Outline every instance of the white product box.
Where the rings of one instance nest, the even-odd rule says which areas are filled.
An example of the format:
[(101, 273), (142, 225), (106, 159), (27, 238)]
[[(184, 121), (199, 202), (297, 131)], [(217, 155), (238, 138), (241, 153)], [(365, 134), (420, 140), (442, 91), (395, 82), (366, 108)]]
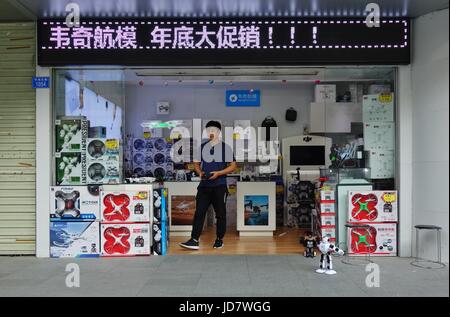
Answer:
[(101, 209), (100, 216), (103, 222), (149, 222), (151, 218), (150, 206), (151, 200), (150, 193), (152, 192), (148, 190), (122, 190), (114, 191), (102, 190), (100, 195), (101, 203)]
[(120, 141), (116, 139), (92, 138), (87, 140), (87, 160), (92, 162), (95, 161), (108, 161), (111, 157), (115, 157), (120, 158), (122, 149), (121, 150)]
[(316, 85), (315, 88), (315, 102), (336, 102), (336, 85)]
[(395, 177), (395, 151), (370, 151), (367, 160), (367, 167), (370, 168), (371, 179), (387, 179)]
[(151, 228), (149, 223), (120, 223), (116, 224), (102, 224), (100, 233), (101, 247), (101, 257), (116, 257), (139, 256), (147, 256), (151, 254), (151, 236), (150, 232)]
[(382, 84), (373, 84), (369, 86), (368, 91), (369, 94), (386, 94), (391, 93), (392, 90), (390, 85)]
[(321, 218), (321, 227), (322, 229), (327, 228), (335, 228), (336, 222), (336, 216), (332, 214), (324, 215), (322, 213)]
[(99, 257), (100, 253), (100, 241), (99, 236), (100, 224), (97, 222), (50, 222), (50, 256), (53, 258), (82, 258)]
[(335, 203), (320, 203), (320, 212), (323, 213), (335, 213)]
[(64, 153), (55, 153), (56, 171), (56, 185), (83, 185), (87, 184), (86, 161), (86, 152), (74, 152), (68, 153), (62, 152)]
[(92, 221), (99, 220), (100, 206), (100, 186), (56, 186), (54, 187), (50, 187), (50, 221)]
[(122, 163), (119, 157), (114, 155), (109, 157), (109, 159), (105, 161), (99, 161), (95, 160), (91, 161), (89, 159), (87, 166), (87, 184), (120, 184), (122, 181)]
[(397, 256), (397, 223), (370, 223), (368, 229), (360, 228), (348, 229), (348, 255), (361, 255), (370, 254), (376, 256)]
[(84, 117), (62, 117), (55, 121), (56, 132), (55, 139), (55, 153), (70, 152), (81, 152), (86, 150), (86, 144), (88, 136), (89, 128), (89, 121)]
[(381, 94), (367, 95), (363, 97), (363, 122), (367, 123), (372, 122), (394, 122), (394, 93), (388, 94)]
[(336, 241), (336, 229), (331, 227), (330, 228), (324, 227), (325, 228), (321, 228), (321, 233), (322, 237), (328, 236), (331, 242), (332, 241)]
[(372, 122), (370, 123), (364, 123), (364, 144), (365, 150), (395, 150), (395, 123), (391, 122)]
[(349, 205), (348, 216), (349, 222), (357, 223), (370, 222), (398, 222), (398, 196), (397, 191), (368, 191), (356, 192), (350, 191), (348, 198), (348, 207)]
[(321, 201), (330, 201), (330, 202), (335, 200), (335, 192), (333, 191), (328, 190), (324, 191), (321, 190), (320, 193), (320, 197)]

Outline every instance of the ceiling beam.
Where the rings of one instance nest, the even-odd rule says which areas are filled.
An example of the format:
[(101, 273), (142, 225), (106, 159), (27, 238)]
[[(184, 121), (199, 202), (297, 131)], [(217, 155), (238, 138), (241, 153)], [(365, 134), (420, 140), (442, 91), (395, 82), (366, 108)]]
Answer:
[(37, 16), (30, 10), (18, 0), (6, 0), (9, 4), (15, 8), (22, 14), (30, 20), (32, 21), (36, 21), (37, 20)]

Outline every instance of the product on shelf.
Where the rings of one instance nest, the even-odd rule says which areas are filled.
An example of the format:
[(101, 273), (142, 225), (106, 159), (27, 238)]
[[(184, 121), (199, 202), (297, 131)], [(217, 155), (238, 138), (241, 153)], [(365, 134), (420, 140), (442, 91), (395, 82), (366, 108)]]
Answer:
[(94, 221), (99, 219), (100, 203), (100, 199), (99, 186), (56, 186), (50, 188), (50, 221)]
[(155, 255), (165, 255), (167, 254), (168, 244), (168, 237), (167, 222), (162, 222), (160, 223), (153, 223), (152, 228), (152, 236), (153, 240), (152, 249), (152, 254)]
[(88, 139), (87, 154), (87, 180), (88, 184), (120, 184), (122, 180), (122, 159), (120, 141), (115, 139)]
[(50, 222), (50, 256), (53, 258), (70, 258), (99, 257), (100, 253), (99, 226), (99, 222)]
[(370, 179), (387, 179), (395, 177), (395, 151), (391, 150), (372, 150), (368, 152), (367, 163), (367, 167), (370, 168)]
[(149, 191), (134, 191), (126, 190), (124, 191), (101, 191), (101, 218), (103, 222), (150, 222), (150, 195)]
[(153, 204), (153, 222), (156, 223), (167, 222), (168, 220), (168, 215), (167, 194), (167, 189), (163, 188), (158, 188), (160, 189), (154, 189), (153, 192), (153, 196), (152, 200)]
[(62, 117), (55, 121), (56, 130), (55, 141), (56, 141), (55, 148), (57, 153), (66, 152), (82, 152), (86, 150), (86, 142), (88, 137), (89, 127), (89, 123), (85, 117)]
[(391, 122), (372, 122), (370, 123), (364, 123), (364, 146), (365, 150), (395, 150), (395, 123)]
[(56, 163), (56, 185), (83, 185), (87, 183), (86, 166), (86, 157), (85, 153), (77, 152), (71, 153), (55, 153)]
[(366, 191), (364, 192), (349, 192), (349, 214), (348, 216), (349, 222), (359, 223), (364, 222), (396, 222), (398, 219), (398, 199), (397, 191)]
[(129, 223), (107, 224), (103, 223), (101, 226), (101, 232), (100, 234), (102, 247), (101, 252), (102, 257), (141, 256), (150, 255), (151, 244), (150, 233), (150, 223)]
[(331, 190), (321, 190), (320, 193), (320, 200), (323, 201), (332, 201), (334, 204), (335, 196), (335, 192)]
[(363, 122), (367, 123), (370, 122), (394, 122), (394, 94), (389, 93), (387, 94), (379, 94), (367, 95), (363, 97)]
[(371, 223), (368, 228), (353, 228), (348, 230), (348, 253), (351, 255), (362, 255), (369, 254), (381, 256), (396, 256), (397, 252), (397, 223)]

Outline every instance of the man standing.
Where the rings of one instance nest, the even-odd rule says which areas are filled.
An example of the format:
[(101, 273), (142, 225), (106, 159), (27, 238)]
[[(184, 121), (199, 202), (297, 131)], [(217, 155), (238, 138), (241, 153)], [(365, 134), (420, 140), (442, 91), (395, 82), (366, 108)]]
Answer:
[(223, 247), (223, 241), (226, 231), (226, 202), (228, 194), (226, 176), (234, 172), (237, 166), (233, 154), (232, 149), (223, 142), (220, 137), (222, 128), (220, 123), (216, 121), (209, 121), (206, 126), (206, 130), (209, 137), (209, 141), (201, 145), (201, 162), (194, 162), (195, 167), (195, 171), (202, 179), (198, 188), (196, 199), (196, 209), (191, 237), (189, 241), (180, 244), (181, 247), (188, 249), (195, 250), (199, 250), (199, 241), (208, 209), (212, 205), (215, 211), (217, 223), (216, 224), (216, 240), (213, 247), (218, 249)]

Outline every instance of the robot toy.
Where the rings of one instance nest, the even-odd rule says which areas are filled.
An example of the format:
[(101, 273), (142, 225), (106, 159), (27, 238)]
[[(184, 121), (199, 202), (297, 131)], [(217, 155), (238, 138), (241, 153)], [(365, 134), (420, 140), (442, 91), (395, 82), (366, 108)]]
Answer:
[(332, 256), (334, 254), (343, 256), (345, 252), (334, 245), (329, 241), (329, 237), (325, 237), (324, 236), (318, 247), (320, 251), (322, 254), (321, 255), (320, 268), (316, 270), (316, 272), (322, 274), (324, 273), (328, 275), (334, 275), (338, 273), (334, 270), (333, 271)]
[(305, 248), (306, 248), (304, 252), (304, 256), (308, 258), (308, 257), (313, 258), (316, 256), (316, 252), (314, 250), (316, 243), (316, 237), (312, 235), (313, 234), (309, 232), (304, 239), (304, 244)]

